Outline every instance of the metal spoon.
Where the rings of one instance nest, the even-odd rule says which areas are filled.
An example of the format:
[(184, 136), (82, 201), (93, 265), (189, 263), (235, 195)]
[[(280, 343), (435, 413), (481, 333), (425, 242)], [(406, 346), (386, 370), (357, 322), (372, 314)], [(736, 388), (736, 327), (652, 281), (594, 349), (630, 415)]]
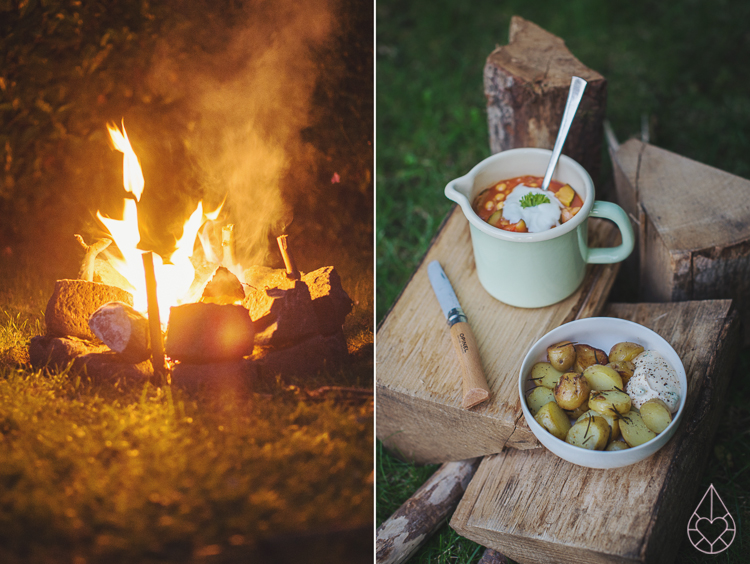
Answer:
[(564, 144), (575, 115), (578, 106), (582, 98), (584, 90), (587, 84), (585, 80), (574, 76), (572, 78), (568, 96), (561, 123), (550, 160), (541, 187), (544, 190), (548, 190), (552, 175), (559, 159)]

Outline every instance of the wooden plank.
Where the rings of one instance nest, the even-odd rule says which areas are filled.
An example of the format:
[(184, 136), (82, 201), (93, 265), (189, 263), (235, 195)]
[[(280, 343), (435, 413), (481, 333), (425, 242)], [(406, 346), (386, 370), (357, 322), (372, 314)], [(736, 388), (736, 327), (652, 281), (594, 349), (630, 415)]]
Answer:
[(696, 488), (705, 469), (706, 457), (721, 414), (721, 408), (738, 350), (738, 323), (728, 300), (665, 304), (613, 304), (605, 310), (605, 315), (630, 319), (653, 329), (671, 343), (683, 361), (688, 379), (688, 393), (683, 421), (672, 440), (652, 457), (629, 467), (611, 470), (587, 469), (567, 463), (546, 450), (530, 451), (509, 450), (484, 459), (452, 518), (451, 526), (462, 535), (524, 563), (612, 563), (671, 562), (685, 537), (688, 519), (703, 493)]
[[(590, 266), (583, 284), (575, 294), (560, 303), (544, 308), (530, 309), (514, 308), (492, 298), (482, 287), (476, 275), (468, 223), (457, 206), (431, 246), (425, 258), (377, 333), (377, 388), (378, 406), (376, 418), (377, 435), (387, 447), (403, 458), (423, 463), (466, 459), (498, 452), (507, 444), (516, 448), (537, 448), (539, 444), (523, 420), (517, 392), (517, 376), (525, 351), (546, 332), (566, 321), (595, 315), (603, 306), (618, 270), (618, 265)], [(461, 408), (461, 368), (452, 348), (449, 331), (427, 277), (427, 263), (438, 259), (452, 283), (476, 336), (491, 395), (490, 400), (470, 410)], [(589, 240), (591, 246), (612, 246), (618, 231), (609, 222), (592, 219), (589, 223)]]
[(552, 149), (558, 131), (572, 76), (578, 76), (586, 80), (588, 84), (565, 145), (563, 152), (582, 164), (596, 182), (599, 176), (603, 135), (603, 122), (606, 106), (606, 81), (602, 75), (582, 64), (566, 47), (564, 41), (533, 23), (514, 15), (511, 20), (508, 45), (498, 46), (488, 57), (484, 71), (484, 85), (487, 104), (490, 146), (493, 153), (517, 147), (536, 147)]
[(641, 300), (649, 301), (673, 301), (707, 299), (733, 299), (745, 328), (744, 343), (750, 343), (750, 211), (750, 181), (694, 161), (632, 138), (612, 153), (612, 157), (618, 202), (626, 211), (639, 210), (638, 242), (640, 271), (639, 283)]

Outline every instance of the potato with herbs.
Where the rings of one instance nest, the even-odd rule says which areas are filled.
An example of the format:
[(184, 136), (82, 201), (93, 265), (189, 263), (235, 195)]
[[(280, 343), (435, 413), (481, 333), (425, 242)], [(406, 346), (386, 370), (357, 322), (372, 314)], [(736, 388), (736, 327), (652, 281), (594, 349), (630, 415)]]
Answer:
[(531, 379), (536, 385), (540, 385), (552, 389), (554, 389), (563, 373), (558, 371), (548, 362), (538, 362), (531, 369)]
[(623, 416), (620, 421), (620, 428), (623, 438), (630, 447), (638, 446), (647, 442), (656, 437), (656, 433), (649, 429), (644, 422), (640, 414), (632, 410)]
[(616, 344), (612, 347), (608, 356), (610, 362), (624, 361), (628, 361), (632, 362), (639, 354), (645, 350), (644, 347), (636, 343), (630, 342), (622, 342)]
[(622, 379), (618, 372), (612, 368), (605, 365), (594, 364), (584, 370), (583, 374), (592, 390), (601, 390), (624, 389)]
[(620, 376), (622, 381), (624, 387), (633, 375), (635, 368), (634, 362), (628, 361), (611, 361), (607, 366), (617, 371)]
[(593, 410), (588, 410), (578, 418), (577, 417), (576, 424), (589, 415), (594, 415), (603, 417), (609, 425), (612, 432), (610, 440), (617, 440), (621, 435), (619, 427), (619, 417), (607, 410), (604, 413)]
[(672, 420), (672, 415), (668, 406), (660, 398), (653, 398), (641, 404), (640, 413), (641, 417), (648, 428), (652, 431), (658, 434), (665, 430)]
[(534, 418), (537, 422), (554, 436), (560, 440), (564, 440), (571, 426), (568, 416), (565, 413), (556, 403), (550, 402), (541, 407)]
[(576, 357), (576, 353), (574, 345), (569, 341), (563, 341), (547, 348), (547, 353), (550, 364), (557, 370), (563, 372), (567, 372), (574, 364)]
[(609, 361), (605, 352), (585, 344), (578, 344), (574, 346), (576, 357), (573, 368), (573, 371), (581, 373), (588, 367), (595, 364), (601, 364), (606, 365)]
[(625, 450), (630, 448), (626, 442), (618, 440), (613, 440), (605, 449), (605, 451), (616, 451)]
[(573, 372), (569, 372), (562, 375), (554, 389), (554, 396), (557, 403), (562, 409), (569, 410), (573, 410), (585, 403), (588, 399), (591, 389), (585, 377), (581, 374)]
[(565, 410), (568, 416), (573, 419), (577, 420), (584, 414), (589, 411), (588, 402), (584, 401), (578, 408), (571, 410)]
[(527, 404), (529, 409), (534, 416), (541, 408), (548, 403), (555, 401), (554, 392), (549, 388), (542, 386), (536, 386), (527, 396)]
[(617, 414), (623, 415), (628, 413), (631, 408), (631, 398), (627, 393), (617, 390), (605, 390), (603, 391), (592, 391), (589, 398), (588, 404), (591, 409), (599, 413), (608, 413), (617, 416)]
[(611, 429), (605, 419), (597, 414), (594, 415), (590, 414), (584, 416), (570, 428), (565, 440), (569, 444), (590, 450), (603, 450), (608, 444), (611, 434)]

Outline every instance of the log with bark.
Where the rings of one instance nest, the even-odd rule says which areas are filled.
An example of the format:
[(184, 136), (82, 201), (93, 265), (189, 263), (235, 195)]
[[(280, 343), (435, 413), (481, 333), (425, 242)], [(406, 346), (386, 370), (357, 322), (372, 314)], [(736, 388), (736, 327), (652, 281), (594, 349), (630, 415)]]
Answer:
[(552, 149), (558, 131), (572, 76), (579, 76), (588, 82), (586, 89), (562, 152), (584, 166), (596, 183), (599, 178), (603, 132), (602, 125), (606, 107), (606, 81), (603, 76), (579, 62), (567, 48), (563, 40), (521, 17), (512, 16), (508, 44), (496, 48), (488, 57), (484, 70), (484, 90), (486, 95), (491, 153), (519, 147), (535, 147)]

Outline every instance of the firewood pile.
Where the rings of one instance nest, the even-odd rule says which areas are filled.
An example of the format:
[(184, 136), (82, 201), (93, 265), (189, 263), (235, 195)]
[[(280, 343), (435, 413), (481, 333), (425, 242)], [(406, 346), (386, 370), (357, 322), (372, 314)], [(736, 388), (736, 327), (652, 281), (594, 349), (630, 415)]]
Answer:
[[(242, 283), (225, 265), (202, 262), (196, 265), (191, 294), (197, 297), (196, 301), (171, 307), (165, 336), (157, 332), (157, 340), (164, 338), (163, 356), (160, 342), (153, 346), (148, 317), (134, 308), (132, 288), (99, 253), (109, 245), (104, 241), (88, 246), (77, 236), (85, 251), (78, 279), (58, 280), (45, 312), (46, 333), (31, 340), (29, 354), (33, 368), (63, 369), (69, 366), (72, 373), (85, 374), (95, 382), (119, 378), (144, 380), (169, 371), (174, 385), (191, 388), (213, 385), (249, 386), (255, 378), (298, 375), (340, 366), (348, 361), (348, 349), (342, 326), (353, 305), (335, 268), (329, 265), (307, 273), (297, 271), (284, 235), (278, 240), (287, 269), (254, 266), (244, 270)], [(233, 252), (224, 253), (223, 262), (234, 263)]]

